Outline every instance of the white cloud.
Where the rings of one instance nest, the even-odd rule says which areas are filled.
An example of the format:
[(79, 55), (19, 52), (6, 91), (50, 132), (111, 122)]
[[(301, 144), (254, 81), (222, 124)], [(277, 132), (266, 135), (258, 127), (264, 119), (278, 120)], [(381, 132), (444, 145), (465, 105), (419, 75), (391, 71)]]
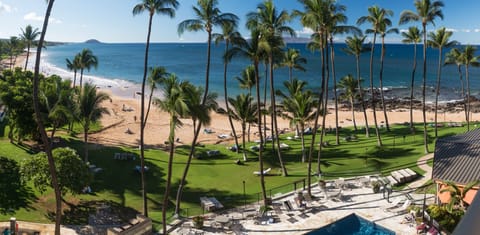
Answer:
[[(44, 17), (42, 16), (36, 15), (38, 14), (34, 12), (30, 12), (24, 16), (24, 20), (37, 21), (43, 21), (44, 19)], [(49, 23), (58, 23), (56, 24), (62, 23), (62, 21), (51, 17), (49, 20)]]
[(474, 29), (473, 31), (477, 33), (480, 32), (480, 29)]
[(309, 36), (314, 33), (313, 30), (312, 30), (309, 28), (304, 27), (301, 31), (296, 31), (296, 34), (300, 36), (305, 35), (303, 36), (307, 35)]
[(0, 13), (3, 12), (7, 12), (7, 13), (12, 11), (12, 10), (11, 6), (8, 5), (1, 2), (0, 3)]
[(459, 30), (452, 28), (446, 28), (446, 31), (453, 32), (458, 32)]

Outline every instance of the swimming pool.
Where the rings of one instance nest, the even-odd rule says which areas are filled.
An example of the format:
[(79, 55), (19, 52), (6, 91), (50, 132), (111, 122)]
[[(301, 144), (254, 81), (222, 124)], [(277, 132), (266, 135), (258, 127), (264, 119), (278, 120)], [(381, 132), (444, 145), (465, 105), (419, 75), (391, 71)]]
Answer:
[(306, 233), (308, 235), (393, 235), (396, 233), (392, 231), (374, 223), (358, 216), (354, 213), (349, 215), (328, 225), (322, 227), (316, 230)]

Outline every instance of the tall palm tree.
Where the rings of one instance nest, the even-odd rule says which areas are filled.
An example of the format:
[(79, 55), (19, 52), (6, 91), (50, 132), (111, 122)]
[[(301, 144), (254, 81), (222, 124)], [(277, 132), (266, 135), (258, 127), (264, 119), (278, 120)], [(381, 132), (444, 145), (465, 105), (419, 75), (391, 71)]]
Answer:
[(401, 13), (399, 21), (399, 25), (405, 24), (411, 22), (416, 22), (420, 21), (422, 25), (423, 41), (423, 73), (422, 96), (422, 107), (423, 119), (424, 139), (424, 143), (425, 153), (428, 153), (428, 136), (426, 120), (426, 105), (425, 101), (426, 91), (426, 77), (427, 65), (426, 61), (427, 33), (426, 27), (428, 23), (434, 24), (434, 20), (438, 17), (443, 20), (443, 14), (441, 9), (444, 5), (442, 1), (420, 0), (416, 0), (414, 3), (416, 10), (416, 12), (410, 10), (406, 10)]
[(435, 127), (435, 139), (438, 135), (437, 119), (438, 111), (438, 98), (440, 93), (441, 73), (443, 62), (442, 64), (443, 54), (443, 48), (449, 48), (457, 44), (456, 40), (451, 41), (450, 38), (454, 33), (451, 31), (447, 31), (445, 27), (443, 27), (434, 32), (430, 32), (428, 35), (429, 39), (427, 42), (428, 45), (433, 48), (437, 48), (439, 51), (438, 61), (437, 76), (437, 80), (435, 92), (436, 92), (435, 99), (435, 113), (434, 117)]
[[(255, 73), (254, 66), (252, 65), (248, 65), (243, 71), (242, 69), (241, 77), (235, 77), (239, 83), (240, 88), (244, 89), (248, 89), (248, 95), (252, 96), (252, 89), (255, 85)], [(250, 123), (248, 123), (248, 130), (247, 132), (248, 142), (250, 142)]]
[(179, 119), (188, 113), (188, 105), (186, 102), (186, 95), (188, 92), (187, 87), (189, 87), (188, 82), (183, 82), (178, 79), (176, 75), (171, 75), (161, 81), (162, 92), (165, 97), (157, 102), (160, 109), (169, 113), (169, 149), (169, 157), (168, 162), (166, 183), (162, 208), (162, 218), (163, 234), (167, 234), (166, 213), (169, 201), (169, 197), (171, 185), (173, 157), (175, 152), (175, 129), (183, 124)]
[(464, 47), (464, 51), (462, 56), (465, 64), (465, 73), (467, 88), (467, 129), (469, 132), (470, 128), (470, 96), (471, 98), (470, 89), (469, 70), (470, 66), (479, 67), (480, 65), (480, 56), (475, 56), (475, 53), (477, 48), (471, 45), (468, 45)]
[(166, 68), (161, 66), (157, 66), (159, 67), (152, 67), (148, 70), (150, 70), (150, 75), (148, 78), (148, 82), (150, 87), (150, 91), (148, 103), (147, 108), (145, 115), (145, 120), (148, 120), (148, 118), (152, 102), (153, 94), (154, 92), (157, 88), (157, 84), (159, 84), (162, 80), (171, 75), (171, 74), (167, 72)]
[(284, 85), (288, 92), (289, 93), (284, 93), (278, 89), (276, 93), (282, 97), (282, 104), (284, 111), (284, 116), (290, 120), (291, 124), (298, 126), (300, 138), (301, 138), (302, 154), (301, 162), (306, 162), (306, 154), (304, 132), (306, 122), (313, 120), (315, 117), (315, 108), (318, 102), (311, 90), (304, 90), (304, 88), (308, 83), (295, 79), (290, 82), (288, 81), (284, 81)]
[(292, 48), (288, 48), (288, 50), (284, 52), (283, 56), (283, 60), (281, 61), (280, 66), (285, 67), (287, 67), (289, 71), (289, 80), (293, 82), (293, 69), (295, 69), (301, 71), (306, 71), (306, 69), (300, 64), (306, 64), (307, 60), (303, 57), (301, 55), (299, 51), (299, 50)]
[(275, 6), (272, 0), (265, 0), (264, 2), (257, 5), (257, 10), (247, 14), (247, 27), (251, 30), (259, 30), (261, 39), (268, 45), (266, 52), (268, 58), (269, 72), (271, 112), (272, 110), (271, 117), (274, 134), (273, 142), (274, 140), (277, 145), (276, 150), (283, 176), (288, 176), (286, 168), (281, 155), (276, 109), (274, 78), (274, 55), (280, 52), (284, 44), (282, 36), (284, 34), (288, 34), (291, 36), (295, 36), (295, 31), (290, 27), (286, 25), (291, 19), (290, 15), (287, 11), (283, 10), (279, 12)]
[(414, 133), (413, 114), (413, 106), (414, 92), (415, 76), (417, 64), (417, 44), (421, 42), (421, 33), (418, 27), (412, 26), (408, 28), (408, 31), (400, 33), (403, 37), (402, 42), (405, 43), (413, 43), (414, 47), (413, 54), (413, 65), (411, 78), (410, 89), (410, 129), (412, 133)]
[(90, 49), (84, 49), (77, 55), (79, 56), (80, 74), (80, 80), (79, 87), (80, 85), (80, 90), (82, 90), (82, 83), (84, 71), (86, 68), (89, 72), (92, 67), (97, 68), (98, 64), (98, 59), (93, 53)]
[[(261, 102), (260, 92), (259, 73), (259, 64), (263, 57), (264, 48), (269, 46), (267, 44), (260, 40), (260, 32), (253, 30), (251, 32), (250, 40), (236, 46), (232, 48), (231, 53), (236, 56), (242, 56), (248, 58), (252, 63), (254, 70), (255, 76), (255, 80), (257, 107), (257, 123), (258, 131), (260, 139), (260, 143), (264, 143), (262, 132), (261, 105), (259, 105)], [(261, 144), (260, 150), (258, 154), (260, 174), (260, 184), (262, 192), (263, 205), (267, 207), (267, 196), (265, 187), (265, 183), (263, 171), (263, 165), (264, 167), (263, 158), (263, 144)]]
[[(235, 24), (227, 23), (222, 24), (222, 34), (214, 34), (212, 35), (214, 39), (216, 44), (223, 41), (225, 42), (224, 65), (224, 88), (225, 106), (228, 114), (230, 114), (230, 111), (228, 99), (227, 78), (227, 71), (228, 63), (230, 60), (228, 51), (229, 51), (230, 43), (239, 43), (239, 41), (243, 40), (240, 33), (236, 29)], [(235, 129), (233, 124), (232, 117), (228, 115), (230, 125), (234, 139), (236, 148), (234, 149), (238, 154), (239, 148), (238, 141)]]
[[(217, 93), (212, 92), (208, 94), (207, 99), (203, 105), (202, 102), (204, 91), (202, 87), (198, 87), (194, 86), (189, 83), (188, 87), (183, 88), (188, 91), (185, 95), (186, 97), (186, 102), (188, 106), (188, 113), (184, 116), (192, 119), (194, 133), (193, 134), (194, 136), (196, 134), (197, 126), (204, 125), (209, 125), (211, 121), (210, 113), (213, 111), (218, 109), (217, 97), (218, 97)], [(187, 159), (182, 177), (178, 186), (175, 206), (175, 215), (178, 216), (180, 215), (181, 205), (181, 201), (183, 193), (183, 189), (187, 182), (187, 178), (189, 170), (193, 156), (193, 154), (189, 154), (189, 156)]]
[[(338, 84), (338, 87), (344, 89), (344, 96), (349, 102), (351, 106), (352, 114), (352, 120), (354, 125), (354, 129), (356, 132), (357, 128), (355, 116), (355, 108), (354, 106), (355, 100), (358, 96), (358, 92), (357, 91), (358, 87), (358, 83), (359, 81), (354, 78), (351, 74), (348, 74), (341, 79)], [(360, 79), (361, 83), (362, 79)]]
[[(312, 40), (308, 45), (311, 50), (319, 50), (321, 58), (321, 85), (319, 93), (319, 101), (317, 105), (312, 137), (310, 144), (309, 151), (307, 173), (308, 171), (307, 184), (307, 191), (311, 196), (311, 166), (315, 143), (315, 139), (318, 127), (318, 120), (320, 115), (325, 116), (326, 109), (323, 108), (329, 99), (325, 99), (325, 92), (328, 87), (328, 76), (325, 75), (327, 62), (326, 49), (328, 38), (328, 28), (325, 26), (329, 24), (331, 12), (329, 7), (332, 0), (298, 0), (303, 5), (304, 11), (294, 11), (294, 15), (300, 17), (300, 20), (303, 26), (310, 29), (315, 33), (311, 36)], [(317, 162), (317, 174), (321, 176), (320, 161)], [(322, 127), (322, 131), (320, 135), (320, 141), (323, 141), (324, 131), (323, 124)], [(320, 157), (322, 146), (320, 143), (318, 155)]]
[(374, 122), (377, 139), (377, 146), (382, 146), (382, 143), (377, 121), (376, 112), (376, 92), (373, 86), (373, 61), (377, 34), (379, 33), (382, 28), (384, 23), (385, 17), (393, 15), (393, 12), (380, 7), (375, 5), (368, 8), (369, 15), (360, 17), (357, 21), (357, 24), (360, 25), (367, 22), (370, 23), (372, 27), (369, 29), (367, 29), (367, 33), (373, 33), (373, 38), (371, 47), (370, 62), (370, 67), (369, 65), (370, 70), (369, 74), (370, 78), (370, 85), (371, 101), (372, 105)]
[(464, 52), (463, 49), (453, 47), (446, 55), (445, 61), (445, 65), (449, 65), (454, 64), (457, 66), (458, 73), (461, 86), (461, 95), (463, 103), (464, 108), (465, 118), (466, 122), (468, 120), (467, 109), (467, 105), (465, 95), (465, 85), (463, 79), (462, 65), (464, 64), (463, 55)]
[(27, 47), (27, 52), (24, 69), (25, 71), (27, 68), (30, 52), (31, 45), (32, 46), (34, 46), (35, 41), (38, 37), (40, 34), (37, 27), (35, 30), (31, 25), (27, 25), (24, 30), (23, 28), (22, 30), (22, 34), (19, 35), (21, 39), (22, 40), (23, 40)]
[(22, 53), (22, 52), (24, 48), (23, 43), (18, 37), (14, 36), (12, 36), (6, 42), (6, 46), (10, 60), (10, 68), (12, 71), (16, 63), (17, 56)]
[(79, 99), (78, 106), (77, 117), (79, 121), (83, 128), (84, 133), (84, 161), (88, 163), (88, 133), (90, 129), (90, 124), (97, 121), (101, 118), (103, 114), (109, 114), (109, 111), (105, 107), (101, 107), (101, 103), (106, 100), (110, 99), (109, 95), (103, 92), (98, 92), (97, 94), (96, 86), (87, 82), (82, 89), (83, 89), (78, 98)]
[(60, 228), (62, 216), (62, 197), (57, 177), (55, 163), (53, 158), (52, 149), (45, 128), (44, 124), (42, 120), (42, 115), (40, 107), (39, 94), (40, 73), (39, 75), (41, 54), (48, 26), (49, 19), (53, 8), (54, 0), (47, 0), (47, 6), (43, 23), (42, 29), (39, 40), (37, 45), (36, 58), (34, 70), (33, 87), (33, 103), (35, 114), (35, 119), (38, 125), (38, 129), (43, 143), (45, 152), (47, 156), (49, 166), (49, 170), (51, 178), (51, 183), (54, 190), (55, 198), (55, 235), (60, 235)]
[(369, 132), (369, 128), (365, 102), (363, 94), (362, 82), (360, 70), (360, 56), (361, 54), (370, 50), (369, 47), (364, 44), (366, 36), (355, 36), (351, 37), (347, 37), (345, 41), (347, 47), (343, 49), (347, 54), (355, 56), (356, 60), (356, 73), (358, 89), (359, 100), (360, 100), (365, 122), (365, 133), (367, 138), (370, 137)]
[[(387, 18), (384, 18), (381, 23), (382, 24), (379, 31), (382, 42), (381, 43), (381, 58), (380, 60), (381, 62), (379, 80), (380, 93), (381, 99), (381, 103), (384, 115), (385, 123), (387, 131), (390, 131), (390, 127), (389, 123), (384, 96), (383, 81), (383, 72), (384, 68), (385, 52), (386, 51), (385, 44), (385, 38), (387, 34), (394, 33), (398, 34), (399, 30), (396, 28), (390, 28), (392, 24), (391, 20)], [(391, 17), (392, 15), (393, 17), (393, 11), (392, 13)]]
[(149, 17), (147, 34), (145, 50), (144, 63), (144, 68), (142, 82), (141, 95), (140, 128), (140, 153), (141, 171), (140, 169), (141, 177), (143, 205), (143, 215), (148, 216), (147, 198), (146, 189), (146, 185), (144, 171), (144, 130), (146, 125), (145, 114), (145, 88), (147, 80), (148, 63), (151, 32), (152, 28), (153, 18), (155, 14), (164, 15), (168, 16), (172, 19), (175, 15), (175, 9), (177, 9), (179, 5), (178, 0), (141, 0), (138, 4), (134, 6), (132, 13), (133, 15), (137, 15), (142, 13), (146, 11), (148, 13)]
[(247, 152), (245, 144), (246, 143), (245, 138), (246, 132), (246, 128), (248, 123), (252, 123), (256, 121), (257, 104), (253, 102), (253, 97), (249, 95), (241, 94), (233, 98), (229, 97), (228, 100), (232, 107), (232, 110), (230, 110), (230, 115), (236, 120), (241, 121), (242, 133), (242, 144), (243, 160), (247, 162)]
[(77, 73), (81, 66), (80, 63), (80, 58), (78, 53), (74, 58), (74, 59), (71, 60), (67, 58), (66, 61), (67, 68), (71, 71), (75, 72), (74, 73), (73, 82), (72, 86), (75, 87), (76, 83), (76, 81)]

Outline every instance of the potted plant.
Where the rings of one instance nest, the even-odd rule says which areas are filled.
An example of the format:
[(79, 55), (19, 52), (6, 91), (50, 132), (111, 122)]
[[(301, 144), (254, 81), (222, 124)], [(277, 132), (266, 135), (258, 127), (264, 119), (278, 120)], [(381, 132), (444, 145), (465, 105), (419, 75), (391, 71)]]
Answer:
[(195, 228), (203, 228), (204, 220), (205, 218), (203, 216), (197, 215), (199, 216), (195, 216), (192, 218), (194, 225)]
[(373, 193), (379, 193), (380, 191), (381, 184), (377, 181), (375, 181), (371, 183), (372, 185)]

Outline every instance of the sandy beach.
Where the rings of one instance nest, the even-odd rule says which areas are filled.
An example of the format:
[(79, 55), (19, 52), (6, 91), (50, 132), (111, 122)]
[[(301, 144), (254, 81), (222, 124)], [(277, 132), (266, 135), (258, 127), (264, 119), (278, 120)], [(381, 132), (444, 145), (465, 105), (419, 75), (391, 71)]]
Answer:
[[(140, 95), (136, 94), (139, 89), (139, 85), (135, 84), (106, 84), (102, 82), (97, 85), (99, 91), (108, 93), (111, 97), (111, 101), (106, 101), (102, 105), (108, 109), (110, 114), (102, 116), (101, 121), (103, 128), (100, 132), (89, 134), (90, 142), (109, 145), (138, 146), (139, 142), (140, 114)], [(162, 147), (164, 143), (168, 138), (169, 129), (168, 122), (168, 115), (154, 106), (152, 106), (145, 131), (145, 144), (149, 147), (157, 148)], [(218, 135), (225, 134), (229, 135), (231, 131), (227, 115), (214, 112), (211, 113), (212, 124), (201, 128), (210, 128), (213, 132), (209, 134), (202, 132), (199, 136), (199, 142), (211, 144), (222, 144), (226, 146), (233, 144), (233, 138), (219, 139)], [(193, 136), (193, 128), (192, 121), (188, 119), (182, 119), (183, 126), (176, 130), (176, 134), (182, 144), (190, 144)], [(389, 124), (398, 124), (407, 122), (410, 120), (408, 107), (401, 107), (388, 111)], [(464, 111), (457, 108), (455, 112), (445, 112), (441, 109), (438, 114), (438, 122), (461, 122), (465, 121)], [(339, 126), (344, 127), (353, 126), (352, 115), (351, 111), (347, 107), (342, 107), (338, 113), (339, 117)], [(335, 127), (335, 116), (333, 106), (331, 102), (328, 113), (325, 127)], [(289, 125), (289, 121), (278, 117), (278, 126), (279, 130), (294, 130)], [(363, 112), (355, 112), (355, 116), (358, 128), (364, 126)], [(423, 118), (421, 110), (414, 110), (414, 122), (422, 122)], [(18, 57), (16, 61), (16, 66), (23, 68), (26, 56), (25, 54)], [(385, 122), (383, 112), (377, 110), (377, 118), (379, 126)], [(373, 111), (368, 108), (367, 113), (370, 127), (373, 127)], [(434, 112), (427, 112), (427, 122), (433, 122), (434, 118)], [(240, 122), (234, 122), (238, 138), (240, 138)], [(254, 134), (257, 128), (252, 126), (251, 133), (251, 139), (252, 141), (258, 138)], [(479, 120), (479, 113), (472, 113), (472, 122)], [(267, 126), (270, 126), (270, 119), (267, 117)], [(30, 59), (34, 60), (34, 53), (31, 53)], [(51, 71), (51, 68), (42, 68), (42, 70)], [(223, 101), (219, 101), (220, 106), (224, 106)], [(85, 76), (87, 81), (90, 76)], [(29, 68), (33, 66), (29, 62)], [(130, 130), (129, 134), (126, 130)]]

